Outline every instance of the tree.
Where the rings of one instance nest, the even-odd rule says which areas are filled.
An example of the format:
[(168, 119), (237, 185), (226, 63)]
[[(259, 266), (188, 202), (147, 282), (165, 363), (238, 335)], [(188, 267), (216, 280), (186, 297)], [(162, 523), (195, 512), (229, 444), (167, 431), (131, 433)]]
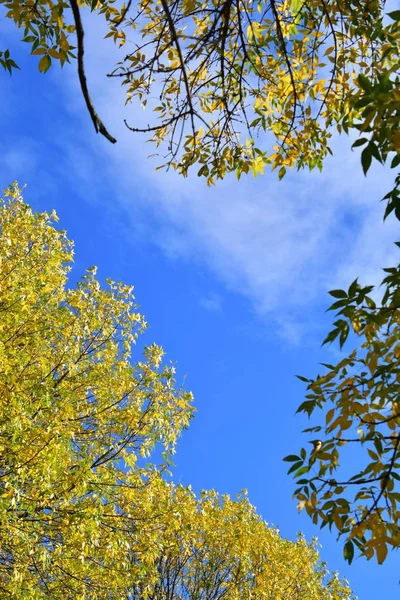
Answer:
[[(174, 367), (162, 364), (163, 350), (154, 344), (145, 348), (143, 360), (132, 364), (134, 344), (147, 325), (134, 302), (131, 287), (108, 280), (106, 288), (101, 286), (92, 267), (75, 287), (68, 286), (68, 276), (74, 248), (64, 232), (55, 229), (56, 214), (35, 214), (23, 201), (19, 188), (13, 185), (0, 205), (0, 596), (14, 600), (186, 600), (266, 598), (309, 600), (351, 600), (349, 586), (320, 563), (315, 543), (308, 544), (301, 538), (295, 543), (283, 539), (259, 517), (244, 495), (234, 501), (211, 490), (196, 498), (191, 489), (173, 485), (163, 477), (179, 435), (193, 415), (192, 395), (175, 387)], [(145, 462), (155, 448), (162, 451), (162, 461)]]
[[(382, 134), (389, 141), (383, 152), (378, 150), (373, 136), (363, 154), (364, 170), (371, 156), (383, 160), (387, 151), (399, 152), (399, 138), (394, 128), (392, 137), (380, 133), (383, 113), (390, 110), (394, 121), (398, 121), (397, 104), (399, 92), (399, 10), (391, 13), (391, 24), (384, 22), (384, 0), (345, 0), (341, 3), (334, 0), (261, 0), (257, 3), (244, 0), (141, 0), (135, 4), (130, 0), (118, 9), (113, 0), (94, 1), (60, 0), (2, 0), (8, 15), (24, 33), (23, 40), (31, 45), (33, 54), (40, 57), (39, 70), (46, 72), (55, 60), (63, 64), (77, 58), (79, 79), (84, 97), (96, 130), (115, 142), (97, 114), (89, 93), (84, 66), (84, 31), (80, 11), (86, 9), (104, 18), (108, 29), (107, 36), (123, 49), (121, 59), (109, 76), (119, 78), (126, 91), (128, 103), (136, 99), (153, 112), (155, 120), (144, 128), (137, 124), (126, 123), (133, 131), (150, 133), (155, 144), (165, 148), (163, 166), (171, 166), (185, 175), (193, 164), (199, 165), (198, 174), (211, 183), (233, 170), (239, 176), (250, 171), (257, 175), (269, 164), (283, 177), (288, 167), (322, 168), (323, 159), (330, 150), (328, 145), (332, 126), (336, 125), (340, 131), (365, 125), (364, 131), (374, 131), (378, 139)], [(7, 49), (0, 57), (1, 64), (11, 72), (16, 66)], [(378, 81), (382, 88), (378, 95), (368, 95)], [(124, 43), (133, 36), (134, 40), (128, 50)]]
[(174, 367), (162, 364), (163, 350), (154, 344), (146, 347), (141, 361), (131, 365), (131, 355), (136, 339), (147, 325), (135, 306), (131, 287), (108, 280), (107, 288), (100, 287), (93, 267), (75, 287), (69, 289), (66, 284), (73, 251), (65, 233), (54, 228), (55, 214), (34, 214), (22, 200), (19, 189), (14, 185), (0, 205), (0, 373), (0, 519), (1, 523), (0, 582), (1, 596), (16, 598), (86, 598), (82, 589), (90, 589), (91, 598), (109, 598), (101, 590), (112, 589), (109, 579), (111, 573), (116, 586), (121, 580), (119, 569), (126, 568), (127, 555), (122, 536), (124, 519), (122, 510), (131, 492), (149, 484), (161, 466), (144, 464), (142, 457), (148, 457), (155, 446), (162, 448), (165, 462), (169, 460), (180, 432), (188, 425), (193, 411), (191, 394), (175, 387)]
[(309, 544), (301, 537), (295, 542), (282, 539), (278, 531), (268, 526), (255, 511), (244, 494), (233, 500), (226, 496), (221, 496), (214, 491), (203, 492), (198, 499), (189, 488), (160, 482), (161, 486), (154, 498), (158, 511), (168, 513), (173, 509), (174, 519), (164, 520), (158, 533), (159, 541), (153, 576), (133, 585), (128, 579), (126, 597), (135, 600), (217, 600), (225, 598), (232, 600), (248, 600), (255, 598), (289, 600), (350, 600), (351, 592), (345, 581), (341, 581), (336, 574), (330, 575), (319, 560), (315, 542)]
[(338, 338), (341, 348), (349, 336), (356, 344), (356, 348), (336, 364), (325, 364), (326, 373), (313, 379), (299, 377), (308, 384), (306, 399), (297, 410), (311, 416), (322, 410), (325, 418), (323, 425), (317, 425), (305, 430), (322, 439), (309, 453), (303, 447), (298, 455), (287, 456), (285, 460), (293, 463), (289, 470), (297, 480), (298, 487), (295, 492), (300, 510), (304, 508), (315, 524), (336, 528), (340, 536), (345, 536), (344, 556), (351, 563), (356, 548), (369, 560), (375, 555), (380, 564), (385, 560), (389, 548), (400, 548), (400, 402), (399, 397), (400, 361), (400, 264), (396, 267), (384, 269), (386, 275), (382, 282), (383, 292), (378, 302), (372, 286), (362, 287), (356, 279), (347, 290), (334, 290), (329, 293), (336, 299), (330, 310), (337, 310), (338, 317), (324, 343), (330, 343)]

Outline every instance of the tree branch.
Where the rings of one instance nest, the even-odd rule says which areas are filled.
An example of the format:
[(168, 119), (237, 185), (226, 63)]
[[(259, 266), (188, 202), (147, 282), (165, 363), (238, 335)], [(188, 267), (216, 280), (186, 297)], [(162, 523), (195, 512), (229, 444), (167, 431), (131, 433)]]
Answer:
[(112, 143), (116, 143), (117, 140), (109, 133), (96, 111), (93, 104), (89, 93), (84, 66), (84, 30), (82, 24), (79, 8), (77, 0), (70, 0), (70, 4), (75, 22), (77, 41), (78, 74), (81, 88), (86, 104), (88, 110), (92, 120), (96, 133), (101, 133), (106, 139)]

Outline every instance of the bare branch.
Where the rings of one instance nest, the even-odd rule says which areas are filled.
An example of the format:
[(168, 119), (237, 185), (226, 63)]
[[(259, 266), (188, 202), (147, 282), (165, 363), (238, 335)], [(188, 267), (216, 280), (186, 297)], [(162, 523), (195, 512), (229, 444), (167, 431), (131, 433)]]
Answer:
[(96, 133), (101, 133), (106, 139), (112, 143), (116, 143), (117, 140), (109, 133), (96, 111), (90, 96), (87, 83), (84, 65), (84, 30), (82, 24), (79, 7), (77, 1), (78, 0), (70, 0), (70, 4), (72, 11), (75, 23), (77, 39), (77, 46), (78, 74), (81, 88), (86, 104), (88, 110), (92, 120)]

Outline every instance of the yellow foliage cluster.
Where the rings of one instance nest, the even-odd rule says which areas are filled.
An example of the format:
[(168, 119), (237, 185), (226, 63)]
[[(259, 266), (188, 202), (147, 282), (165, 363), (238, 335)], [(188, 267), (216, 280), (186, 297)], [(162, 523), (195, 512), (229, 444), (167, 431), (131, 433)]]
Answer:
[[(108, 76), (118, 78), (125, 89), (127, 103), (137, 100), (154, 114), (154, 123), (142, 129), (133, 122), (126, 125), (135, 132), (147, 132), (157, 146), (166, 146), (166, 161), (162, 166), (171, 166), (186, 176), (191, 165), (198, 164), (198, 176), (204, 176), (210, 185), (230, 172), (262, 174), (266, 165), (278, 170), (280, 179), (291, 166), (321, 169), (328, 151), (332, 125), (347, 132), (365, 112), (364, 91), (357, 81), (358, 74), (372, 81), (385, 74), (391, 82), (398, 71), (399, 30), (398, 19), (389, 26), (384, 25), (384, 1), (290, 0), (141, 0), (119, 6), (112, 0), (98, 1), (80, 0), (0, 0), (7, 10), (6, 16), (24, 30), (23, 40), (32, 45), (32, 54), (40, 56), (39, 69), (45, 73), (55, 59), (63, 64), (77, 58), (81, 87), (96, 130), (115, 142), (100, 120), (90, 98), (84, 70), (84, 32), (80, 10), (88, 10), (105, 18), (108, 30), (106, 36), (122, 47), (123, 57)], [(370, 99), (373, 104), (376, 130), (385, 122), (388, 109), (397, 124), (397, 113), (386, 93), (387, 112), (382, 116), (381, 99)], [(15, 65), (8, 53), (6, 58), (0, 54), (0, 63), (10, 71)], [(391, 147), (399, 149), (398, 138), (393, 126)], [(71, 44), (71, 33), (77, 38)]]
[(173, 367), (161, 364), (162, 349), (154, 345), (147, 347), (142, 361), (131, 364), (131, 354), (137, 337), (145, 327), (144, 319), (137, 311), (131, 287), (109, 281), (105, 290), (96, 279), (93, 267), (74, 288), (67, 288), (67, 277), (73, 254), (72, 247), (64, 232), (56, 230), (51, 223), (55, 215), (34, 214), (22, 200), (15, 186), (0, 206), (1, 249), (0, 254), (0, 453), (1, 585), (16, 598), (40, 598), (39, 590), (43, 587), (43, 597), (62, 598), (70, 587), (69, 597), (77, 598), (88, 580), (95, 590), (109, 587), (107, 569), (113, 567), (117, 554), (126, 568), (128, 562), (121, 527), (113, 523), (130, 519), (125, 512), (130, 492), (146, 486), (157, 466), (143, 468), (141, 457), (148, 457), (155, 445), (161, 445), (167, 461), (174, 449), (177, 438), (192, 416), (192, 395), (175, 387)]
[[(328, 572), (319, 561), (315, 543), (285, 541), (255, 513), (245, 494), (234, 500), (210, 490), (197, 498), (191, 489), (169, 483), (163, 475), (180, 433), (189, 424), (193, 411), (191, 394), (175, 387), (174, 368), (163, 363), (163, 350), (154, 344), (145, 348), (143, 360), (132, 362), (136, 339), (146, 326), (135, 304), (131, 287), (110, 281), (102, 288), (92, 267), (75, 287), (68, 286), (68, 275), (73, 257), (73, 248), (65, 233), (54, 228), (55, 214), (35, 214), (23, 201), (20, 190), (14, 184), (0, 204), (0, 596), (16, 600), (190, 600), (205, 598), (240, 600), (349, 600), (351, 594), (347, 584)], [(163, 450), (164, 463), (150, 462), (155, 447)]]

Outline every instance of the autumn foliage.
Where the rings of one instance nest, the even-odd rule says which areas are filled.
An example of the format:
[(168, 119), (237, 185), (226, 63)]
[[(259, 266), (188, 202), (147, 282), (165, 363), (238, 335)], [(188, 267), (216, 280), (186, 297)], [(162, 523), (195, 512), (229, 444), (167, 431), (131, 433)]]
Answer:
[(309, 544), (300, 537), (295, 543), (284, 539), (258, 516), (244, 494), (234, 501), (211, 490), (197, 498), (190, 488), (175, 486), (164, 475), (181, 431), (187, 427), (193, 414), (192, 395), (176, 386), (173, 366), (163, 363), (163, 350), (154, 344), (145, 347), (142, 359), (132, 362), (137, 338), (147, 326), (135, 303), (131, 287), (109, 281), (105, 288), (97, 281), (94, 267), (74, 286), (68, 286), (68, 278), (74, 250), (64, 231), (55, 229), (56, 214), (36, 214), (23, 202), (19, 188), (14, 184), (0, 204), (0, 590), (1, 597), (19, 600), (116, 600), (249, 599), (348, 600), (351, 595), (347, 584), (328, 572), (319, 561), (315, 543)]
[(127, 542), (122, 539), (123, 523), (130, 522), (129, 512), (134, 493), (150, 483), (157, 465), (142, 466), (156, 444), (161, 446), (168, 461), (181, 430), (187, 426), (192, 415), (192, 396), (175, 387), (173, 366), (162, 365), (163, 350), (154, 344), (146, 348), (142, 360), (132, 365), (131, 354), (137, 337), (145, 328), (144, 318), (138, 313), (130, 287), (109, 281), (106, 288), (101, 287), (92, 268), (74, 288), (67, 288), (67, 278), (73, 256), (72, 247), (65, 234), (51, 226), (56, 215), (36, 214), (21, 200), (18, 189), (13, 187), (0, 207), (1, 252), (0, 257), (0, 387), (1, 551), (0, 562), (2, 589), (16, 598), (81, 597), (87, 586), (100, 594), (100, 590), (113, 589), (109, 569), (127, 568)]
[[(96, 131), (115, 142), (96, 111), (85, 70), (84, 56), (85, 48), (82, 12), (88, 13), (106, 28), (106, 35), (121, 49), (115, 65), (107, 75), (121, 82), (127, 103), (133, 103), (135, 109), (126, 124), (132, 131), (146, 133), (160, 150), (160, 166), (173, 167), (185, 176), (192, 167), (211, 184), (228, 173), (263, 173), (266, 166), (277, 169), (280, 179), (290, 167), (322, 168), (323, 160), (331, 150), (329, 146), (332, 130), (360, 129), (363, 136), (363, 165), (365, 170), (373, 158), (384, 161), (389, 151), (400, 152), (397, 107), (399, 95), (399, 32), (400, 10), (385, 16), (385, 3), (380, 0), (259, 0), (142, 0), (121, 5), (113, 0), (0, 0), (7, 15), (23, 33), (22, 40), (30, 45), (41, 72), (46, 72), (54, 62), (64, 64), (77, 60), (78, 76), (85, 101)], [(11, 73), (17, 66), (11, 50), (0, 51), (0, 64)], [(138, 106), (146, 108), (145, 126), (138, 119)]]
[(285, 460), (293, 463), (289, 470), (297, 480), (298, 487), (295, 492), (300, 509), (305, 509), (314, 523), (335, 528), (345, 539), (344, 556), (351, 563), (356, 550), (368, 559), (375, 557), (380, 564), (385, 560), (389, 549), (400, 548), (400, 409), (398, 389), (400, 378), (400, 267), (386, 268), (379, 299), (373, 296), (374, 286), (361, 286), (356, 279), (347, 290), (334, 290), (329, 293), (336, 299), (330, 310), (336, 310), (338, 317), (324, 343), (339, 341), (341, 348), (349, 337), (357, 347), (335, 364), (323, 364), (325, 372), (314, 379), (300, 378), (307, 383), (306, 399), (298, 409), (314, 418), (323, 411), (322, 423), (306, 429), (311, 435), (320, 437), (322, 443), (318, 451), (313, 450), (309, 453), (303, 448), (298, 455), (287, 456)]

